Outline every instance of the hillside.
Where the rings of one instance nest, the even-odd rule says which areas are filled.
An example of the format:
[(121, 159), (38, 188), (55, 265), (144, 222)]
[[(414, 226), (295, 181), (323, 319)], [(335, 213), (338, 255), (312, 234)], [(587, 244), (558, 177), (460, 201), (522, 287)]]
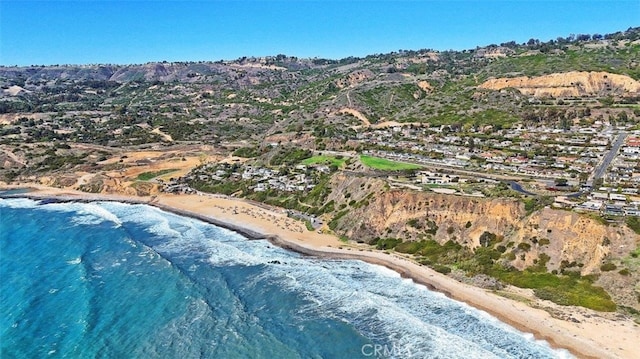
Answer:
[[(453, 262), (445, 256), (437, 259), (440, 264), (460, 269), (472, 275), (491, 274), (496, 265), (520, 271), (541, 267), (544, 272), (565, 273), (578, 273), (583, 276), (595, 275), (600, 278), (596, 284), (604, 287), (619, 305), (640, 309), (638, 301), (639, 288), (629, 284), (640, 283), (640, 274), (635, 270), (640, 263), (629, 255), (629, 250), (637, 247), (640, 242), (640, 236), (627, 228), (614, 226), (607, 226), (592, 218), (565, 211), (544, 208), (528, 214), (522, 201), (506, 198), (476, 198), (401, 190), (385, 190), (381, 183), (336, 175), (333, 179), (333, 190), (327, 199), (335, 201), (336, 208), (345, 205), (347, 212), (331, 225), (337, 232), (358, 241), (387, 246), (394, 240), (414, 243), (431, 239), (444, 246), (450, 241), (477, 252), (484, 247), (495, 248), (486, 263), (460, 256)], [(615, 263), (619, 266), (614, 273), (602, 269), (603, 263)], [(632, 268), (630, 276), (617, 274), (625, 268)], [(400, 251), (406, 251), (401, 244), (394, 247)], [(424, 252), (423, 258), (433, 258), (428, 252)], [(346, 205), (352, 198), (356, 204)], [(372, 184), (369, 190), (362, 189)], [(620, 286), (620, 281), (628, 283)]]
[(284, 55), (211, 62), (0, 67), (0, 181), (7, 183), (36, 183), (97, 193), (153, 195), (161, 191), (190, 193), (196, 190), (240, 197), (289, 209), (301, 219), (325, 222), (313, 230), (328, 231), (349, 240), (411, 255), (421, 263), (470, 281), (487, 278), (536, 290), (539, 296), (563, 304), (577, 304), (575, 299), (558, 294), (560, 288), (597, 293), (593, 300), (577, 305), (638, 315), (640, 311), (640, 218), (640, 162), (636, 157), (640, 134), (640, 27), (611, 34), (571, 36), (547, 42), (494, 44), (463, 51), (410, 50), (341, 59), (302, 59)]
[(496, 90), (501, 90), (507, 88), (516, 88), (521, 94), (537, 97), (567, 98), (570, 97), (604, 97), (609, 96), (636, 97), (640, 97), (640, 83), (626, 75), (620, 75), (603, 72), (579, 72), (574, 71), (570, 72), (539, 76), (534, 78), (524, 77), (502, 78), (489, 80), (477, 87), (481, 89)]

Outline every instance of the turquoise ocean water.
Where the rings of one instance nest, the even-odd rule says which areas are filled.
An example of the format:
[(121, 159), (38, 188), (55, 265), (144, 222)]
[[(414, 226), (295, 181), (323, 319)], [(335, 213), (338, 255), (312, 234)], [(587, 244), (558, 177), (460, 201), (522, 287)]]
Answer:
[(365, 358), (384, 357), (407, 358), (546, 358), (571, 357), (567, 351), (551, 349), (548, 344), (516, 330), (485, 313), (431, 291), (385, 268), (353, 260), (323, 260), (309, 258), (275, 247), (266, 241), (247, 239), (238, 234), (200, 221), (171, 214), (152, 207), (111, 202), (81, 203), (54, 203), (20, 199), (0, 199), (0, 358)]

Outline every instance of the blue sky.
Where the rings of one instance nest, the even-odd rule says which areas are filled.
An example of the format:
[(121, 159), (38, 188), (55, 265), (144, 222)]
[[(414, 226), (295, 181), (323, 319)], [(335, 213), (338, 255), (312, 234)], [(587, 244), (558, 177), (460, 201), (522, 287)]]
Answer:
[(261, 56), (281, 54), (302, 57), (340, 58), (409, 49), (461, 50), (513, 40), (522, 43), (533, 37), (544, 41), (571, 34), (609, 33), (640, 25), (640, 0), (526, 1), (521, 0), (427, 1), (302, 0), (276, 1), (265, 0), (205, 1), (152, 1), (94, 0), (66, 1), (0, 0), (0, 65), (28, 65), (114, 63), (121, 64), (157, 61), (189, 61), (233, 59), (243, 56)]

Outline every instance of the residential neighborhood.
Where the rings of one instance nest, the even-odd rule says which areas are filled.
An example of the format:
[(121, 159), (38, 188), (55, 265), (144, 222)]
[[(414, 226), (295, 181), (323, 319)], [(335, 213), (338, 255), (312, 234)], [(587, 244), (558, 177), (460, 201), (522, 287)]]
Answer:
[[(636, 200), (640, 190), (640, 131), (614, 126), (605, 122), (594, 121), (590, 126), (577, 125), (562, 129), (545, 126), (517, 126), (495, 130), (491, 126), (465, 131), (456, 131), (447, 126), (433, 127), (396, 124), (383, 128), (360, 128), (351, 141), (361, 151), (313, 151), (316, 156), (337, 156), (352, 159), (367, 156), (403, 163), (416, 164), (420, 169), (399, 172), (385, 172), (364, 166), (357, 170), (386, 180), (392, 188), (401, 187), (421, 191), (431, 191), (445, 194), (482, 197), (495, 195), (494, 188), (506, 186), (523, 195), (537, 195), (553, 197), (552, 206), (576, 211), (597, 213), (606, 217), (639, 215), (640, 201)], [(184, 177), (164, 185), (164, 191), (178, 193), (194, 191), (189, 184), (201, 189), (211, 185), (215, 191), (232, 195), (237, 192), (260, 194), (275, 193), (297, 193), (303, 195), (314, 189), (321, 177), (340, 168), (330, 168), (328, 163), (272, 165), (251, 161), (240, 163), (205, 164)], [(270, 147), (286, 150), (286, 144), (272, 143)]]

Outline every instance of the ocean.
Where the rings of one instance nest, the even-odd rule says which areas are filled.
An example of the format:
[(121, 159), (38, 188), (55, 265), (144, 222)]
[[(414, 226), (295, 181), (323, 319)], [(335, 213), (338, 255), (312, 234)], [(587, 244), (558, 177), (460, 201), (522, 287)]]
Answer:
[(276, 247), (264, 240), (249, 240), (234, 232), (194, 219), (180, 216), (149, 206), (113, 202), (63, 203), (18, 198), (0, 200), (0, 358), (397, 358), (570, 358), (568, 351), (552, 349), (548, 344), (503, 323), (488, 314), (429, 290), (386, 268), (354, 260), (334, 260), (310, 258)]

